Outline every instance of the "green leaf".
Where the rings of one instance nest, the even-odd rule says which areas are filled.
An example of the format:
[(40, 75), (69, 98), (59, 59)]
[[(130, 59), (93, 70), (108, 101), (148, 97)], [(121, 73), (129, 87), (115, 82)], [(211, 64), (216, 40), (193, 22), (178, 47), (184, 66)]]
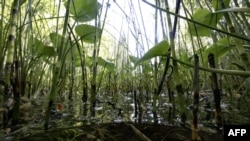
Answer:
[(224, 7), (227, 8), (229, 7), (230, 0), (216, 0), (212, 0), (212, 5), (215, 11), (217, 11), (222, 9), (221, 5), (222, 3), (221, 2), (223, 1)]
[[(220, 19), (222, 16), (222, 14), (216, 14), (211, 12), (206, 9), (198, 9), (193, 15), (193, 20), (200, 23), (208, 26), (213, 27), (215, 28), (217, 23)], [(196, 36), (210, 36), (211, 30), (201, 25), (198, 25), (191, 22), (189, 22), (189, 30), (190, 28), (191, 35)]]
[[(59, 61), (66, 62), (71, 62), (72, 58), (71, 60), (71, 49), (75, 48), (73, 47), (75, 46), (71, 46), (75, 44), (67, 38), (66, 38), (61, 35), (54, 32), (55, 33), (51, 33), (50, 36), (51, 41), (56, 48), (57, 53), (59, 58), (57, 58), (61, 60)], [(75, 57), (79, 55), (77, 52), (77, 50), (73, 50), (73, 56), (75, 56)]]
[(58, 48), (61, 44), (65, 45), (65, 43), (70, 43), (66, 41), (68, 40), (61, 35), (54, 32), (52, 33), (50, 33), (50, 37), (51, 41), (55, 47), (56, 45)]
[[(74, 19), (79, 22), (87, 22), (92, 20), (97, 16), (98, 10), (101, 6), (101, 4), (95, 0), (72, 0), (71, 4), (70, 5), (70, 9), (69, 7), (70, 14), (74, 15)], [(68, 3), (66, 0), (64, 4), (66, 8)]]
[(58, 55), (57, 54), (54, 47), (50, 46), (43, 46), (45, 47), (38, 48), (37, 53), (42, 56), (45, 56), (50, 57)]
[(115, 66), (114, 63), (112, 63), (103, 59), (104, 58), (98, 57), (98, 64), (103, 67), (107, 68), (109, 70), (114, 70)]
[(149, 60), (155, 57), (160, 56), (166, 56), (168, 52), (169, 47), (169, 43), (165, 40), (162, 41), (154, 46), (144, 54), (144, 56), (137, 61), (135, 65), (136, 65), (144, 61)]
[(90, 66), (89, 67), (91, 66), (93, 61), (92, 62), (92, 57), (88, 56), (85, 58), (85, 62), (86, 66)]
[(43, 42), (34, 37), (30, 37), (28, 43), (28, 47), (32, 48), (31, 49), (31, 50), (35, 50), (35, 53), (38, 48), (41, 48), (45, 46)]
[[(114, 63), (110, 62), (106, 60), (101, 57), (98, 57), (97, 60), (98, 65), (102, 66), (103, 67), (108, 69), (109, 70), (114, 70), (115, 68), (115, 67)], [(88, 55), (85, 59), (85, 62), (86, 66), (91, 66), (93, 62), (93, 58), (89, 56)]]
[(208, 48), (203, 52), (203, 57), (205, 62), (207, 62), (208, 59), (207, 58), (209, 54), (209, 53), (213, 53), (217, 58), (220, 57), (221, 57), (227, 54), (232, 48), (230, 45), (229, 40), (228, 42), (228, 38), (221, 38), (221, 39)]
[(75, 65), (74, 63), (75, 67), (81, 67), (82, 66), (81, 61), (81, 60), (80, 56), (76, 56), (78, 57), (75, 57)]
[(129, 54), (129, 58), (131, 62), (135, 64), (140, 58), (130, 55)]
[(79, 25), (75, 27), (75, 31), (77, 34), (78, 35), (81, 37), (82, 41), (89, 43), (94, 43), (95, 40), (94, 40), (96, 36), (96, 41), (98, 41), (101, 37), (101, 29), (97, 27), (90, 25), (84, 24), (80, 24), (82, 25)]
[(68, 48), (70, 47), (70, 43), (68, 39), (67, 39), (61, 35), (54, 32), (50, 34), (50, 37), (51, 41), (56, 48), (57, 46), (57, 51), (59, 55), (60, 58), (63, 54), (65, 50), (64, 48)]
[(35, 56), (36, 54), (38, 58), (39, 57), (43, 56), (48, 57), (55, 56), (57, 55), (55, 50), (56, 49), (50, 46), (44, 45), (44, 43), (36, 38), (33, 38), (33, 44), (31, 39), (30, 37), (29, 41), (28, 46), (34, 49)]

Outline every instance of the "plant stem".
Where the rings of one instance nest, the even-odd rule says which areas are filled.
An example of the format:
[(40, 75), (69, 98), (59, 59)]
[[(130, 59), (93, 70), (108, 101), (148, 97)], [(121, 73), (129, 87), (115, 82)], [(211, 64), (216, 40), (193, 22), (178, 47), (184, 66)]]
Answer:
[(199, 68), (198, 70), (199, 64), (199, 60), (198, 55), (195, 55), (194, 68), (194, 80), (193, 84), (194, 88), (193, 105), (193, 119), (192, 136), (192, 140), (199, 140), (198, 131), (198, 117), (197, 113), (198, 114), (199, 98)]
[[(231, 70), (227, 70), (219, 69), (211, 68), (199, 67), (199, 69), (204, 71), (217, 73), (221, 74), (234, 75), (248, 77), (250, 77), (250, 71), (245, 71)], [(193, 65), (180, 60), (169, 56), (168, 57), (176, 61), (177, 62), (190, 67), (194, 67)]]
[[(211, 75), (211, 81), (212, 81), (211, 83), (214, 96), (215, 108), (216, 112), (215, 113), (215, 117), (216, 123), (218, 127), (217, 130), (218, 128), (218, 132), (219, 130), (222, 125), (221, 109), (220, 104), (220, 99), (221, 101), (220, 94), (221, 96), (220, 91), (218, 86), (218, 82), (216, 73), (212, 72)], [(211, 68), (215, 68), (214, 54), (213, 56), (213, 54), (209, 54), (208, 56), (209, 64)]]
[[(5, 87), (4, 102), (7, 103), (8, 103), (8, 98), (11, 97), (12, 93), (11, 92), (11, 83), (13, 87), (14, 85), (14, 70), (13, 66), (14, 62), (14, 52), (16, 49), (15, 50), (16, 30), (18, 17), (19, 11), (19, 1), (21, 0), (14, 0), (12, 4), (12, 8), (10, 14), (11, 15), (10, 20), (10, 26), (7, 47), (7, 54), (5, 68)], [(15, 93), (14, 99), (17, 104), (15, 104), (15, 111), (14, 116), (15, 114), (14, 125), (16, 123), (19, 117), (19, 95), (17, 96), (16, 94), (18, 93)], [(8, 116), (10, 108), (5, 106), (6, 109), (4, 113), (3, 114), (4, 119), (3, 120), (4, 128), (6, 127), (9, 121), (9, 117)]]

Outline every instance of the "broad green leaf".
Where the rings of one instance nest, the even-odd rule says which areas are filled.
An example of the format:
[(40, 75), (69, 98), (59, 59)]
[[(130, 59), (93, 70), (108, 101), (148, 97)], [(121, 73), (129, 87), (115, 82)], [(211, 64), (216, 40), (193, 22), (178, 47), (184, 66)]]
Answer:
[[(205, 25), (212, 26), (210, 27), (215, 27), (219, 20), (221, 19), (222, 15), (223, 14), (213, 13), (212, 13), (205, 9), (199, 9), (193, 16), (194, 20), (199, 22)], [(194, 23), (193, 25), (189, 24), (191, 28), (191, 34), (193, 35), (197, 35), (196, 32), (197, 30), (198, 36), (209, 36), (211, 31), (211, 30), (199, 25), (196, 26), (196, 30), (194, 27)], [(221, 4), (222, 4), (221, 2), (223, 1), (224, 7), (227, 8), (229, 6), (230, 0), (216, 0), (212, 0), (212, 5), (215, 10), (215, 11), (220, 10), (222, 9)], [(206, 11), (208, 12), (203, 12)]]
[(149, 60), (155, 57), (160, 56), (166, 56), (168, 52), (169, 47), (169, 43), (165, 40), (162, 41), (154, 46), (144, 54), (144, 56), (137, 61), (136, 64), (136, 65), (144, 61)]
[(204, 51), (203, 54), (204, 61), (207, 62), (208, 59), (207, 58), (210, 53), (213, 53), (217, 58), (220, 57), (221, 57), (227, 54), (232, 48), (232, 46), (230, 46), (230, 44), (227, 38), (222, 38), (216, 43), (215, 43)]
[(74, 63), (75, 67), (81, 67), (82, 66), (80, 56), (76, 56), (78, 57), (75, 57), (75, 65)]
[(38, 54), (38, 55), (50, 57), (58, 55), (57, 54), (54, 47), (50, 46), (46, 46), (38, 48), (37, 52)]
[[(194, 14), (193, 16), (193, 20), (202, 24), (212, 27), (216, 27), (217, 22), (219, 21), (222, 16), (222, 14), (216, 14), (211, 12), (206, 9), (198, 9)], [(205, 26), (195, 24), (191, 22), (189, 22), (189, 24), (191, 35), (196, 36), (210, 36), (211, 30), (211, 29), (204, 27)]]
[(37, 49), (40, 48), (44, 47), (45, 46), (43, 42), (34, 37), (30, 37), (28, 43), (28, 47), (32, 48), (30, 49), (36, 52)]
[(179, 54), (181, 54), (179, 58), (181, 60), (185, 62), (190, 62), (192, 58), (191, 55), (190, 55), (186, 52), (183, 51)]
[(57, 46), (57, 51), (59, 55), (60, 58), (64, 53), (66, 52), (63, 52), (67, 50), (64, 48), (68, 48), (70, 47), (70, 43), (68, 39), (67, 39), (61, 35), (54, 32), (55, 33), (51, 33), (50, 36), (51, 41), (56, 48)]
[(140, 58), (130, 55), (129, 54), (129, 58), (131, 62), (135, 64), (139, 59)]
[[(98, 12), (98, 10), (101, 5), (97, 0), (72, 0), (69, 10), (72, 15), (74, 15), (74, 19), (79, 22), (87, 22), (93, 20), (96, 16)], [(64, 4), (66, 8), (68, 2), (66, 0)]]
[(88, 56), (85, 58), (85, 62), (86, 66), (91, 66), (93, 61), (92, 62), (92, 57)]
[[(86, 67), (90, 67), (92, 63), (92, 57), (88, 56), (82, 60), (84, 61), (85, 68)], [(81, 60), (79, 55), (75, 57), (75, 66), (77, 67), (81, 67), (82, 63), (81, 65)], [(84, 60), (85, 59), (85, 62)]]
[(250, 13), (250, 8), (244, 8), (236, 7), (232, 7), (234, 8), (229, 8), (221, 10), (216, 11), (215, 13), (219, 13), (228, 12), (246, 12)]
[(51, 41), (56, 48), (58, 55), (59, 59), (64, 62), (71, 62), (72, 60), (71, 53), (71, 49), (73, 49), (73, 56), (75, 57), (79, 55), (79, 53), (77, 53), (77, 49), (76, 48), (74, 49), (74, 47), (75, 46), (71, 46), (75, 44), (74, 43), (68, 39), (59, 34), (55, 33), (51, 33), (50, 35)]
[(107, 68), (109, 70), (114, 70), (115, 66), (114, 63), (112, 63), (108, 61), (103, 59), (104, 58), (98, 57), (98, 64), (103, 67)]
[[(98, 57), (97, 60), (98, 65), (99, 65), (108, 69), (109, 70), (114, 70), (115, 66), (114, 63), (108, 61), (100, 57)], [(89, 56), (87, 56), (85, 60), (85, 64), (88, 66), (91, 66), (93, 62), (93, 60), (92, 62), (93, 58)]]
[(29, 41), (28, 46), (31, 47), (31, 50), (34, 50), (34, 54), (36, 54), (38, 58), (39, 57), (48, 57), (55, 56), (56, 54), (55, 48), (54, 48), (50, 46), (44, 45), (44, 43), (36, 38), (32, 38), (34, 39), (32, 41), (30, 37)]
[(52, 45), (59, 47), (61, 45), (65, 45), (65, 43), (68, 43), (69, 46), (69, 43), (66, 38), (65, 38), (61, 35), (54, 32), (50, 34), (50, 38), (52, 43), (54, 44)]
[(82, 25), (79, 25), (75, 27), (75, 32), (78, 33), (76, 34), (80, 36), (82, 41), (89, 43), (94, 43), (94, 37), (96, 37), (96, 41), (98, 41), (101, 37), (101, 29), (97, 27), (90, 25), (84, 24), (80, 24)]
[(215, 11), (217, 11), (223, 9), (225, 9), (221, 7), (222, 2), (221, 4), (222, 1), (223, 1), (223, 4), (225, 8), (229, 8), (228, 7), (230, 2), (230, 0), (216, 0), (212, 0), (212, 5)]

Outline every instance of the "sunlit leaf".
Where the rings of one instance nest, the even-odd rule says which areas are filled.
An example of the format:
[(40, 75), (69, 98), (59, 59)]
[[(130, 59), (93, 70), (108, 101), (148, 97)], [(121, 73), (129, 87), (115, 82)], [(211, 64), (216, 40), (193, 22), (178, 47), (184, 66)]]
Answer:
[(53, 43), (53, 45), (58, 47), (62, 45), (66, 45), (64, 44), (66, 43), (70, 44), (69, 43), (66, 38), (61, 35), (54, 32), (50, 34), (50, 38), (52, 43)]
[(45, 46), (41, 48), (38, 48), (37, 54), (38, 52), (39, 55), (43, 55), (49, 57), (54, 56), (58, 55), (57, 54), (54, 47), (49, 46)]
[(81, 25), (76, 26), (75, 30), (78, 36), (79, 35), (81, 37), (82, 41), (89, 43), (94, 43), (95, 39), (96, 36), (96, 41), (98, 41), (100, 39), (101, 35), (101, 29), (97, 27), (90, 25), (85, 24), (81, 24)]
[(30, 37), (28, 46), (32, 48), (30, 49), (35, 51), (34, 52), (37, 56), (38, 57), (48, 57), (55, 56), (56, 54), (55, 48), (54, 48), (50, 46), (44, 45), (44, 43), (36, 38), (33, 38), (33, 41)]
[[(108, 69), (109, 70), (114, 70), (115, 66), (114, 63), (110, 62), (106, 60), (101, 57), (98, 57), (97, 60), (98, 65), (102, 66), (103, 67)], [(89, 56), (87, 56), (85, 60), (85, 64), (88, 66), (91, 66), (93, 62), (93, 58)]]
[(91, 66), (93, 61), (92, 62), (92, 57), (87, 56), (85, 59), (85, 62), (86, 66)]
[(75, 57), (75, 64), (74, 62), (75, 67), (81, 67), (82, 66), (81, 62), (82, 64), (81, 59), (79, 55)]
[[(215, 11), (222, 10), (220, 9), (228, 8), (230, 1), (231, 0), (212, 0), (212, 5)], [(221, 7), (222, 2), (223, 2), (224, 8)]]
[(204, 51), (203, 53), (203, 57), (205, 61), (206, 62), (207, 62), (207, 58), (210, 53), (212, 53), (217, 57), (221, 57), (227, 54), (232, 48), (232, 46), (230, 46), (230, 44), (227, 38), (223, 38), (221, 39), (216, 43), (215, 43)]
[(76, 57), (79, 56), (79, 53), (78, 53), (76, 48), (73, 42), (69, 40), (70, 39), (64, 37), (61, 35), (54, 32), (55, 33), (51, 33), (50, 36), (51, 41), (56, 49), (59, 59), (63, 62), (72, 62), (72, 56)]
[(140, 58), (130, 55), (129, 56), (130, 61), (134, 63), (135, 64)]
[(206, 52), (212, 53), (218, 56), (220, 56), (225, 55), (223, 54), (230, 50), (231, 49), (230, 46), (230, 44), (227, 38), (221, 38), (218, 42), (214, 44), (207, 49), (206, 49), (205, 53)]
[(193, 56), (188, 54), (187, 52), (182, 51), (180, 56), (179, 59), (185, 62), (190, 62), (192, 60)]
[(149, 60), (155, 57), (160, 56), (166, 56), (168, 52), (169, 47), (169, 43), (165, 40), (162, 41), (154, 46), (149, 50), (147, 50), (149, 51), (145, 53), (143, 57), (139, 59), (136, 63), (136, 65), (144, 61)]
[(37, 49), (45, 46), (43, 42), (34, 37), (30, 37), (28, 43), (28, 47), (32, 48), (30, 49), (33, 50), (37, 50)]
[[(222, 16), (222, 14), (216, 14), (211, 12), (206, 9), (198, 9), (193, 15), (192, 19), (195, 21), (208, 26), (213, 27), (215, 28), (217, 23), (220, 19)], [(211, 29), (204, 27), (205, 26), (194, 24), (196, 23), (189, 22), (189, 29), (191, 33), (191, 35), (196, 36), (210, 36), (211, 30)]]
[[(74, 15), (74, 19), (79, 22), (85, 22), (93, 20), (96, 16), (98, 12), (98, 10), (101, 6), (101, 4), (96, 0), (72, 0), (69, 10), (72, 15)], [(65, 7), (67, 7), (67, 5), (68, 1), (65, 1)]]
[(108, 61), (103, 59), (104, 58), (98, 57), (98, 64), (103, 67), (107, 68), (109, 70), (114, 70), (115, 66), (114, 63)]
[(59, 56), (59, 58), (61, 58), (65, 52), (64, 53), (65, 49), (63, 48), (67, 48), (70, 47), (70, 43), (69, 43), (68, 39), (67, 39), (61, 35), (54, 32), (55, 33), (51, 33), (50, 36), (51, 41), (56, 48)]

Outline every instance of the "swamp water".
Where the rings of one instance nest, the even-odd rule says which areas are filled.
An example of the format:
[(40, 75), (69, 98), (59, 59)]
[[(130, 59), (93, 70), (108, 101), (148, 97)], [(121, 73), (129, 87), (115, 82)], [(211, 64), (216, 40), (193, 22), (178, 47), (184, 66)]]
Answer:
[[(128, 94), (110, 95), (97, 95), (96, 112), (95, 117), (91, 117), (86, 110), (89, 106), (88, 104), (83, 105), (78, 99), (81, 99), (76, 95), (73, 103), (61, 102), (60, 105), (61, 110), (56, 109), (57, 104), (51, 113), (50, 128), (47, 132), (43, 130), (45, 109), (47, 102), (44, 100), (38, 100), (35, 102), (41, 104), (32, 104), (32, 108), (27, 113), (26, 117), (22, 118), (17, 130), (11, 132), (7, 135), (3, 135), (5, 131), (1, 131), (1, 140), (7, 140), (5, 141), (16, 140), (61, 140), (65, 139), (70, 140), (78, 140), (82, 141), (97, 140), (95, 141), (104, 140), (145, 140), (141, 137), (138, 137), (137, 129), (152, 140), (170, 140), (187, 140), (191, 136), (192, 118), (192, 96), (186, 98), (185, 121), (183, 121), (179, 111), (178, 103), (175, 104), (168, 102), (168, 95), (162, 94), (157, 102), (157, 118), (155, 118), (153, 112), (152, 101), (148, 100), (147, 96), (140, 97), (142, 101), (137, 101), (136, 104), (132, 93), (126, 93)], [(236, 125), (250, 125), (250, 95), (246, 95), (243, 97), (239, 98), (223, 96), (221, 102), (223, 124), (227, 125), (231, 124)], [(212, 95), (210, 94), (204, 96), (200, 96), (199, 106), (198, 125), (203, 140), (222, 140), (222, 136), (214, 137), (217, 133), (214, 115), (214, 104)], [(131, 138), (125, 138), (127, 133)], [(136, 135), (132, 134), (136, 131)], [(116, 130), (120, 133), (115, 133)], [(128, 130), (134, 132), (127, 132)]]

